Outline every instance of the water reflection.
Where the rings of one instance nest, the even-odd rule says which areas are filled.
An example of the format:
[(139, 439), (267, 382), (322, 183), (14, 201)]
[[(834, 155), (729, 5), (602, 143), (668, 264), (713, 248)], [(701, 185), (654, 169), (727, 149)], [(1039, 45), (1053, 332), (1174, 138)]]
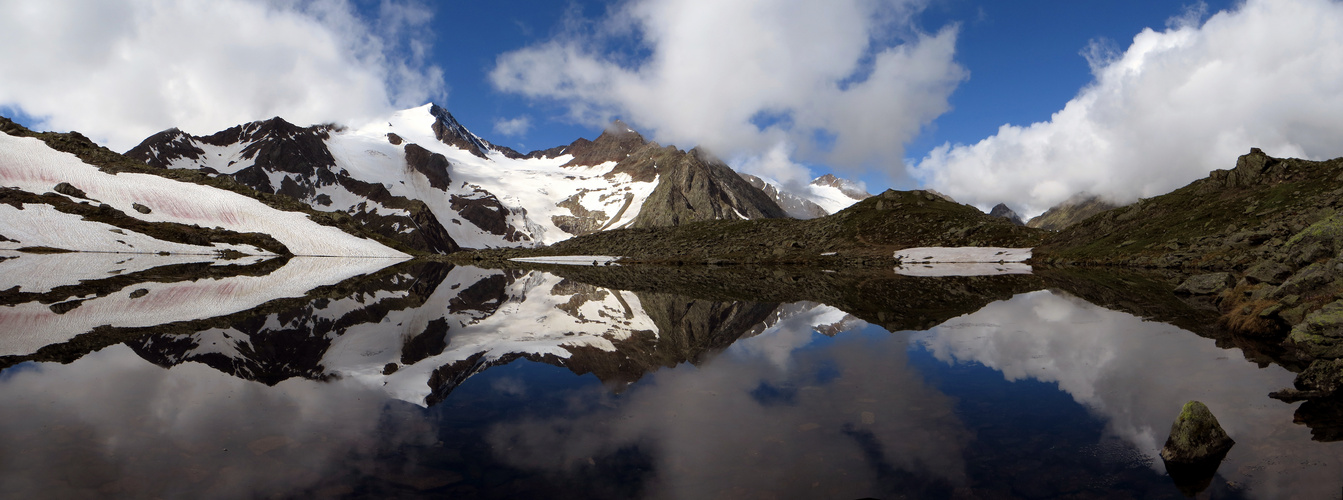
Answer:
[[(84, 277), (70, 285), (12, 287), (0, 316), (25, 307), (82, 320), (30, 324), (22, 335), (6, 335), (11, 354), (0, 361), (0, 484), (6, 494), (51, 497), (109, 496), (178, 498), (435, 496), (500, 498), (909, 497), (1181, 497), (1153, 459), (1179, 406), (1191, 398), (1207, 402), (1237, 443), (1212, 486), (1214, 495), (1265, 498), (1330, 495), (1340, 490), (1338, 446), (1311, 442), (1309, 429), (1291, 424), (1293, 406), (1269, 400), (1266, 393), (1291, 384), (1292, 374), (1275, 366), (1262, 368), (1187, 331), (1095, 306), (1061, 292), (1042, 291), (1035, 276), (917, 278), (894, 275), (771, 275), (767, 284), (744, 282), (733, 292), (757, 298), (718, 299), (724, 289), (666, 272), (667, 289), (620, 289), (609, 279), (409, 262), (382, 269), (349, 267), (334, 275), (296, 259), (285, 262), (181, 263), (136, 267), (109, 279)], [(110, 308), (143, 287), (155, 296), (170, 286), (206, 287), (217, 292), (166, 304), (169, 327)], [(36, 297), (54, 293), (91, 302), (58, 314)], [(196, 280), (177, 277), (178, 265), (209, 266), (216, 275)], [(825, 298), (827, 303), (787, 300), (800, 297)]]

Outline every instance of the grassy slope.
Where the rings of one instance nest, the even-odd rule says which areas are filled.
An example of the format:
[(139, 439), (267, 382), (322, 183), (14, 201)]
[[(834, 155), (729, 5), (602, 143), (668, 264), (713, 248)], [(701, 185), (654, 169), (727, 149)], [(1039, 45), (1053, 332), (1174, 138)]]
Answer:
[(1254, 183), (1228, 185), (1224, 172), (1192, 183), (1168, 194), (1142, 200), (1131, 205), (1103, 212), (1053, 235), (1035, 251), (1036, 261), (1050, 263), (1237, 270), (1243, 269), (1283, 248), (1294, 235), (1311, 225), (1334, 214), (1343, 202), (1343, 188), (1336, 179), (1343, 173), (1343, 159), (1318, 162), (1292, 159), (1274, 160)]

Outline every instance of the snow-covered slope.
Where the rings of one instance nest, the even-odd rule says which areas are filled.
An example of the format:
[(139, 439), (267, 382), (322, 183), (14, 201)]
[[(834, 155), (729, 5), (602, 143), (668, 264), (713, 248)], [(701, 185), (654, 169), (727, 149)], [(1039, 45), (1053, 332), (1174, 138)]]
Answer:
[[(410, 242), (417, 249), (448, 253), (460, 247), (479, 248), (542, 245), (601, 230), (629, 227), (639, 221), (678, 221), (711, 218), (779, 217), (784, 214), (753, 187), (710, 174), (727, 168), (697, 154), (664, 147), (647, 141), (619, 121), (594, 142), (581, 139), (570, 145), (525, 155), (492, 144), (469, 132), (444, 109), (428, 103), (361, 126), (347, 128), (328, 125), (300, 128), (278, 118), (234, 127), (207, 137), (194, 137), (173, 128), (151, 137), (126, 154), (156, 167), (191, 168), (227, 175), (260, 191), (293, 196), (320, 210), (341, 210), (379, 233)], [(658, 218), (642, 213), (649, 198), (692, 205), (691, 213)], [(676, 194), (654, 195), (670, 178), (687, 186), (663, 186)]]
[[(56, 151), (39, 139), (0, 134), (0, 188), (12, 188), (1, 193), (7, 201), (0, 209), (0, 248), (46, 246), (69, 250), (139, 252), (200, 253), (234, 250), (255, 254), (263, 251), (253, 246), (204, 241), (199, 244), (173, 243), (169, 235), (148, 236), (75, 215), (71, 211), (96, 211), (107, 218), (146, 223), (135, 227), (153, 229), (169, 224), (217, 228), (235, 233), (260, 233), (271, 236), (293, 254), (381, 257), (406, 257), (401, 253), (371, 240), (355, 237), (334, 227), (316, 224), (304, 213), (279, 211), (251, 198), (228, 191), (147, 174), (128, 173), (110, 174), (84, 162), (72, 154)], [(37, 195), (59, 190), (70, 194)], [(65, 183), (74, 189), (57, 189)]]
[(792, 218), (805, 219), (817, 218), (835, 213), (871, 196), (857, 183), (828, 174), (821, 176), (799, 189), (790, 189), (777, 181), (748, 174), (741, 174), (751, 185), (762, 190), (784, 209)]

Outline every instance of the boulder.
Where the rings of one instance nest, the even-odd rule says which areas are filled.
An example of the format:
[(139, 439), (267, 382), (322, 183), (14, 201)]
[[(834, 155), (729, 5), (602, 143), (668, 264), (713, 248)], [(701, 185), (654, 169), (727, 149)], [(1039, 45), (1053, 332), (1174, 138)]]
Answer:
[(53, 190), (58, 193), (73, 197), (87, 199), (87, 194), (83, 191), (67, 182), (61, 182), (54, 187)]
[(1206, 295), (1217, 294), (1234, 284), (1234, 281), (1230, 274), (1224, 273), (1211, 273), (1195, 275), (1190, 277), (1183, 282), (1176, 288), (1175, 292), (1184, 294), (1195, 295)]
[(1278, 262), (1266, 261), (1258, 264), (1249, 269), (1245, 274), (1245, 278), (1250, 284), (1265, 283), (1276, 285), (1282, 284), (1284, 280), (1292, 274), (1292, 270), (1286, 266)]
[(1235, 443), (1221, 427), (1216, 418), (1204, 404), (1198, 401), (1191, 401), (1186, 403), (1172, 425), (1169, 437), (1160, 453), (1163, 460), (1168, 463), (1194, 464), (1212, 461), (1219, 462)]
[(1310, 358), (1323, 358), (1330, 359), (1343, 357), (1343, 321), (1343, 301), (1335, 301), (1312, 313), (1303, 320), (1294, 326), (1288, 338), (1288, 344)]
[(1343, 384), (1343, 359), (1324, 360), (1317, 359), (1310, 364), (1308, 368), (1303, 371), (1296, 377), (1294, 384), (1299, 391), (1314, 391), (1321, 395), (1327, 395), (1335, 393)]

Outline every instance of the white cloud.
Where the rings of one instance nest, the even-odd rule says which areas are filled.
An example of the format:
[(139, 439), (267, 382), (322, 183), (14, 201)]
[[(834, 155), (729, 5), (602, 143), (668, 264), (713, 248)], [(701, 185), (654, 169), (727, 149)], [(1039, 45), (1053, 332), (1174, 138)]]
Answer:
[(986, 207), (1004, 201), (1025, 215), (1037, 214), (1077, 192), (1088, 191), (1122, 201), (1163, 194), (1208, 174), (1209, 170), (1233, 167), (1237, 156), (1259, 146), (1272, 155), (1322, 159), (1342, 155), (1343, 118), (1343, 4), (1327, 0), (1249, 0), (1233, 11), (1220, 12), (1199, 26), (1200, 9), (1189, 9), (1171, 21), (1165, 31), (1143, 30), (1122, 54), (1095, 44), (1084, 52), (1093, 66), (1094, 81), (1047, 121), (1026, 126), (1003, 125), (996, 134), (972, 145), (942, 145), (909, 169), (923, 183), (961, 201)]
[[(828, 2), (801, 0), (629, 0), (593, 29), (584, 24), (553, 40), (499, 56), (490, 78), (500, 90), (563, 103), (574, 120), (600, 125), (617, 115), (663, 142), (685, 147), (703, 145), (725, 158), (744, 158), (786, 151), (804, 160), (827, 161), (839, 166), (902, 165), (903, 148), (927, 123), (947, 110), (947, 97), (967, 73), (952, 61), (958, 29), (950, 27), (931, 35), (909, 28), (921, 2), (908, 0), (839, 0)], [(756, 162), (784, 166), (774, 177), (789, 177), (797, 163), (775, 159)], [(627, 45), (631, 40), (646, 57), (634, 57)]]
[(54, 1), (0, 3), (0, 29), (11, 43), (0, 44), (0, 59), (6, 62), (0, 76), (0, 104), (39, 118), (39, 129), (78, 130), (116, 150), (127, 150), (152, 133), (175, 126), (197, 133), (209, 133), (236, 124), (278, 115), (299, 123), (354, 120), (421, 103), (445, 94), (441, 69), (426, 63), (428, 10), (415, 5), (384, 0), (374, 20), (362, 17), (347, 0), (310, 0), (267, 3), (259, 0), (219, 0), (207, 2), (177, 2), (154, 0)]
[(531, 128), (531, 118), (525, 115), (510, 119), (497, 119), (494, 124), (494, 131), (500, 135), (517, 137), (524, 134)]

